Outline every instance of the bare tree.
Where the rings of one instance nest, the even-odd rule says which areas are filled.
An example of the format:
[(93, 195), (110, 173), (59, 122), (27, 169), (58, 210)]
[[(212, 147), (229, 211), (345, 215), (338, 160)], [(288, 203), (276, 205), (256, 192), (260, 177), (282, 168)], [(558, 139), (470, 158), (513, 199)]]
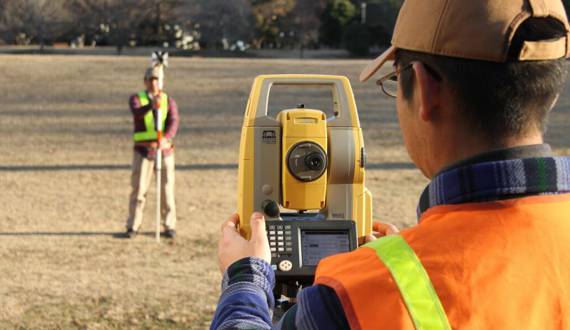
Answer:
[(393, 30), (399, 10), (404, 0), (370, 0), (366, 6), (367, 10), (366, 16), (366, 24), (372, 33), (376, 43), (380, 46), (385, 46), (389, 45), (392, 37)]
[(5, 0), (0, 3), (2, 7), (2, 11), (0, 15), (0, 21), (5, 33), (12, 41), (16, 41), (16, 37), (24, 35), (26, 39), (39, 43), (42, 52), (47, 40), (52, 40), (60, 34), (64, 32), (70, 19), (69, 14), (65, 9), (64, 0)]
[(190, 20), (185, 10), (186, 0), (155, 0), (153, 5), (155, 9), (152, 11), (151, 16), (143, 22), (139, 30), (139, 40), (144, 44), (154, 44), (161, 45), (166, 43), (170, 46), (177, 45), (177, 40), (181, 39), (185, 31), (185, 27), (189, 27)]
[(252, 15), (251, 0), (191, 0), (186, 2), (186, 10), (188, 17), (194, 25), (198, 23), (202, 38), (202, 42), (207, 44), (210, 47), (219, 47), (224, 39), (231, 42), (239, 40), (248, 41), (253, 37), (254, 20)]
[(116, 46), (119, 54), (131, 38), (135, 37), (139, 26), (143, 21), (151, 19), (156, 13), (156, 0), (68, 0), (68, 8), (73, 14), (79, 31), (89, 36), (93, 36), (99, 34), (108, 35), (110, 42)]
[(301, 50), (301, 57), (303, 57), (302, 53), (304, 49), (310, 46), (318, 44), (319, 33), (320, 23), (321, 25), (320, 19), (326, 6), (326, 0), (298, 0), (293, 10), (290, 15), (291, 25), (292, 30), (295, 31), (296, 37), (296, 42)]
[(253, 3), (253, 11), (256, 22), (256, 37), (254, 40), (254, 46), (257, 48), (261, 48), (266, 45), (271, 45), (280, 48), (280, 36), (286, 33), (288, 23), (288, 16), (295, 7), (296, 0), (255, 0)]

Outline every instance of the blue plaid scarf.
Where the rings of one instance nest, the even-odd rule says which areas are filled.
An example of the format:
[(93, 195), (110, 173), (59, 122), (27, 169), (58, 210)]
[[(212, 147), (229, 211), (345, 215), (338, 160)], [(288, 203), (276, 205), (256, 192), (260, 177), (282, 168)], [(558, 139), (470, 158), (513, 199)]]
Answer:
[(420, 198), (417, 211), (419, 219), (424, 212), (430, 208), (439, 205), (489, 201), (514, 198), (530, 195), (570, 193), (570, 157), (533, 157), (535, 158), (513, 159), (469, 164), (452, 168), (442, 172), (435, 177), (425, 189)]

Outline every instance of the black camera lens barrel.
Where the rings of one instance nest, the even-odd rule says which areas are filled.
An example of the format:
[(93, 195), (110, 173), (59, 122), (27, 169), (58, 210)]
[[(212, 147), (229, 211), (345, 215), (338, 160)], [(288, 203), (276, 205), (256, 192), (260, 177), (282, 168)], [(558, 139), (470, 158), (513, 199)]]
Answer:
[(287, 166), (290, 173), (297, 179), (303, 182), (310, 182), (318, 179), (325, 173), (327, 166), (327, 155), (324, 149), (316, 143), (311, 141), (302, 141), (291, 147), (287, 155)]
[(322, 154), (318, 152), (314, 152), (310, 154), (306, 156), (305, 156), (304, 160), (305, 164), (310, 170), (317, 171), (321, 171), (324, 167), (325, 162), (324, 158)]

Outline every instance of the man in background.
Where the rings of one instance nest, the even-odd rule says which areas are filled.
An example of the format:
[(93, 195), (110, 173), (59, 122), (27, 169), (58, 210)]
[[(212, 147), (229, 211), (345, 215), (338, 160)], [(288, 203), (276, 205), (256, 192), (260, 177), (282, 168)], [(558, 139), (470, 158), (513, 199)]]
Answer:
[[(175, 186), (175, 164), (173, 138), (175, 137), (179, 124), (179, 117), (177, 105), (174, 99), (161, 90), (159, 82), (163, 73), (158, 67), (150, 67), (145, 71), (144, 80), (145, 90), (131, 96), (129, 102), (130, 109), (133, 115), (134, 125), (134, 152), (132, 166), (132, 175), (131, 179), (132, 191), (130, 197), (129, 212), (126, 235), (130, 238), (135, 237), (142, 223), (143, 211), (147, 192), (151, 182), (157, 151), (160, 147), (162, 154), (163, 165), (161, 173), (161, 213), (164, 223), (164, 235), (168, 238), (174, 238), (176, 234), (176, 227)], [(162, 127), (163, 137), (159, 146), (155, 127), (157, 111), (160, 108), (162, 115), (160, 121)]]

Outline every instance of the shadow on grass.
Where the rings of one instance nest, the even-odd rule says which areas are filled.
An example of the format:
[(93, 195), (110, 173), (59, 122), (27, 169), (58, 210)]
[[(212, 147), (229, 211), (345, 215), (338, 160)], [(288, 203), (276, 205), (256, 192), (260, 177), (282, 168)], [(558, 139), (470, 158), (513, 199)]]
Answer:
[[(105, 236), (109, 236), (118, 239), (129, 239), (129, 238), (124, 231), (120, 232), (88, 232), (84, 231), (76, 232), (54, 232), (37, 231), (33, 232), (0, 232), (0, 237), (4, 236), (7, 237), (13, 236), (14, 237), (55, 237), (59, 236), (64, 237), (88, 237)], [(155, 232), (138, 232), (136, 236), (131, 239), (136, 239), (137, 236), (155, 237)], [(165, 239), (164, 233), (162, 231), (160, 234), (161, 238)]]
[(10, 236), (20, 237), (20, 236), (24, 237), (37, 236), (39, 237), (44, 236), (48, 237), (55, 236), (76, 236), (80, 237), (97, 236), (109, 236), (117, 238), (124, 238), (126, 237), (124, 232), (88, 232), (84, 231), (76, 232), (45, 232), (38, 231), (34, 232), (0, 232), (0, 237), (5, 236), (9, 237)]
[[(25, 172), (48, 171), (102, 171), (125, 170), (130, 170), (132, 165), (124, 164), (67, 164), (55, 165), (0, 165), (0, 172)], [(176, 170), (181, 171), (204, 170), (234, 170), (238, 168), (238, 164), (226, 163), (227, 164), (219, 163), (212, 163), (208, 164), (186, 164), (176, 165)], [(405, 162), (391, 162), (387, 163), (375, 163), (366, 165), (366, 169), (371, 170), (393, 170), (414, 169), (416, 168), (413, 163)]]
[[(131, 170), (131, 165), (127, 164), (71, 164), (59, 165), (0, 165), (0, 172), (24, 172), (47, 171), (102, 171), (125, 170)], [(215, 170), (236, 169), (238, 168), (237, 164), (193, 164), (187, 165), (183, 164), (181, 165), (176, 165), (176, 170), (188, 171), (189, 170)]]

